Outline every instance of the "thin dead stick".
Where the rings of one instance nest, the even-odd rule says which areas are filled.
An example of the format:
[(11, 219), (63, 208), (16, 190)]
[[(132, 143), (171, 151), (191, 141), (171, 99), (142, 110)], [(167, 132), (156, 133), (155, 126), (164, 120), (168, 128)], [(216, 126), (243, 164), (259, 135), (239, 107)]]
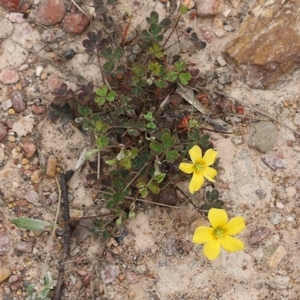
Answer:
[[(147, 200), (133, 197), (127, 196), (126, 196), (123, 198), (137, 201), (139, 201), (147, 203), (155, 204), (155, 205), (167, 207), (171, 208), (180, 209), (184, 209), (181, 207), (171, 206), (166, 204), (162, 204), (160, 203)], [(112, 195), (112, 193), (101, 191), (100, 192), (100, 193), (110, 195)]]
[(97, 179), (99, 179), (100, 175), (100, 150), (98, 150), (97, 157)]
[(64, 244), (62, 253), (61, 258), (59, 261), (58, 269), (59, 271), (55, 292), (53, 300), (60, 300), (60, 296), (63, 282), (63, 277), (65, 266), (64, 264), (65, 262), (70, 249), (70, 226), (69, 222), (70, 218), (69, 211), (69, 206), (67, 194), (67, 187), (65, 175), (66, 174), (62, 173), (60, 175), (63, 204), (63, 216), (65, 224)]
[(58, 192), (59, 196), (58, 194), (58, 203), (56, 211), (56, 215), (55, 218), (54, 225), (51, 235), (50, 239), (52, 240), (54, 237), (57, 226), (58, 219), (60, 210), (61, 202), (61, 194), (62, 194), (61, 190), (57, 177), (55, 177), (56, 185), (57, 183)]
[[(300, 133), (288, 125), (272, 116), (270, 114), (263, 112), (260, 110), (255, 108), (251, 105), (247, 104), (242, 100), (236, 98), (222, 92), (220, 92), (216, 90), (205, 88), (201, 88), (201, 90), (211, 91), (224, 96), (230, 98), (235, 101), (242, 103), (243, 105), (256, 112), (268, 118), (273, 121), (278, 123), (287, 128), (293, 132), (300, 136)], [(200, 91), (196, 89), (195, 89), (193, 90)]]

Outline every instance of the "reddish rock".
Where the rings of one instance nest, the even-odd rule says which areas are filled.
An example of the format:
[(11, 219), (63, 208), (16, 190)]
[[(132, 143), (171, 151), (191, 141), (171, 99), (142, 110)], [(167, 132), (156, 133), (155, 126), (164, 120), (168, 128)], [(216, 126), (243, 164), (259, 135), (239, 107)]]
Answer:
[(31, 6), (30, 1), (18, 0), (0, 0), (0, 4), (4, 6), (6, 8), (11, 11), (18, 12), (24, 12)]
[(21, 146), (25, 153), (25, 157), (28, 158), (30, 158), (35, 154), (36, 150), (36, 145), (32, 143), (25, 143), (22, 145)]
[(1, 122), (0, 124), (0, 141), (1, 141), (6, 137), (7, 133), (7, 131), (5, 127)]
[(15, 91), (11, 96), (11, 100), (14, 110), (19, 113), (24, 111), (26, 107), (26, 104), (24, 100), (24, 94), (20, 91)]
[(17, 69), (15, 69), (11, 67), (6, 67), (0, 74), (0, 81), (5, 84), (13, 84), (17, 82), (18, 82), (19, 78), (18, 74), (16, 70)]
[(81, 13), (73, 13), (68, 15), (64, 18), (63, 25), (64, 30), (69, 33), (77, 33), (77, 34), (81, 33), (86, 29), (89, 24), (89, 20), (86, 15), (85, 15)]
[(32, 112), (35, 114), (44, 114), (46, 112), (46, 108), (44, 106), (40, 106), (33, 104), (31, 107)]
[(62, 20), (66, 13), (66, 8), (63, 0), (45, 0), (41, 1), (37, 9), (36, 14), (36, 21), (40, 23), (47, 26), (56, 24)]
[(255, 5), (248, 15), (248, 17), (244, 20), (237, 36), (226, 49), (227, 54), (231, 57), (236, 65), (242, 70), (245, 81), (251, 88), (260, 89), (267, 89), (277, 88), (277, 85), (285, 81), (287, 75), (291, 75), (294, 70), (299, 68), (300, 64), (300, 37), (298, 29), (298, 22), (299, 10), (297, 5), (293, 5), (288, 1), (274, 0), (272, 4), (267, 6), (261, 5)]
[(224, 9), (225, 8), (223, 0), (198, 0), (197, 8), (197, 12), (198, 16), (209, 16), (216, 15), (222, 12)]
[(50, 92), (54, 92), (56, 88), (57, 89), (60, 88), (60, 87), (63, 82), (64, 81), (55, 75), (50, 75), (48, 78), (47, 84), (48, 82), (48, 88)]

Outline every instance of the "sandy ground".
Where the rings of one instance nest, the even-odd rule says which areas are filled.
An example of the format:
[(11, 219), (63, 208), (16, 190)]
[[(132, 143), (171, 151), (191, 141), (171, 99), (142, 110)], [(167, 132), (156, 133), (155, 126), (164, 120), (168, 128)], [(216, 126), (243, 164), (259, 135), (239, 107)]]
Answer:
[[(141, 204), (137, 209), (137, 218), (125, 222), (124, 237), (118, 244), (114, 239), (107, 242), (100, 238), (86, 237), (80, 242), (73, 240), (71, 244), (71, 254), (66, 263), (65, 284), (61, 299), (111, 299), (192, 300), (196, 299), (245, 300), (280, 299), (293, 300), (300, 298), (299, 271), (300, 210), (298, 202), (300, 186), (298, 137), (284, 125), (274, 121), (278, 135), (276, 141), (267, 154), (281, 156), (287, 168), (272, 170), (261, 160), (264, 154), (248, 146), (249, 139), (258, 120), (271, 120), (252, 110), (251, 106), (296, 129), (298, 124), (299, 98), (299, 76), (297, 72), (281, 86), (273, 90), (253, 90), (247, 87), (231, 65), (227, 64), (226, 69), (234, 75), (234, 80), (223, 88), (223, 92), (239, 100), (245, 107), (245, 118), (231, 118), (228, 123), (228, 131), (234, 134), (211, 133), (212, 143), (219, 153), (219, 173), (216, 185), (230, 217), (239, 215), (245, 218), (248, 227), (238, 237), (245, 242), (245, 250), (237, 253), (222, 253), (214, 262), (208, 261), (202, 253), (202, 246), (192, 244), (191, 240), (196, 221), (206, 222), (194, 209), (190, 202), (179, 193), (179, 202), (175, 208), (166, 208), (149, 204)], [(0, 268), (8, 267), (19, 279), (15, 282), (5, 281), (0, 284), (0, 299), (26, 299), (25, 284), (30, 283), (38, 290), (42, 288), (40, 281), (48, 269), (55, 280), (57, 275), (57, 263), (60, 257), (61, 237), (49, 240), (49, 233), (36, 234), (16, 228), (8, 221), (17, 217), (15, 201), (22, 199), (26, 191), (34, 189), (39, 195), (42, 203), (53, 193), (58, 193), (55, 179), (43, 178), (38, 185), (24, 179), (20, 166), (14, 163), (14, 150), (20, 142), (33, 141), (45, 156), (54, 155), (58, 160), (58, 167), (64, 171), (74, 168), (84, 147), (90, 148), (90, 138), (71, 124), (64, 125), (59, 121), (51, 123), (43, 116), (34, 115), (34, 127), (28, 135), (17, 139), (14, 146), (10, 146), (9, 141), (2, 141), (1, 147), (5, 150), (5, 158), (0, 168), (2, 200), (0, 215), (1, 229), (7, 231), (10, 239), (10, 251), (0, 256)], [(67, 37), (57, 44), (56, 52), (60, 53), (71, 47), (78, 53), (72, 60), (65, 63), (68, 70), (54, 66), (41, 56), (29, 55), (32, 62), (29, 69), (21, 74), (26, 79), (33, 75), (37, 66), (42, 64), (46, 73), (56, 75), (67, 81), (78, 83), (76, 79), (82, 76), (100, 83), (99, 71), (96, 65), (89, 62), (84, 54), (81, 43), (85, 35)], [(106, 212), (104, 200), (96, 197), (96, 191), (85, 187), (85, 177), (89, 173), (86, 165), (82, 170), (76, 172), (69, 184), (69, 192), (74, 199), (70, 202), (72, 216), (89, 216)], [(182, 48), (188, 62), (192, 62), (202, 71), (216, 70), (215, 58), (219, 56), (236, 33), (229, 33), (225, 38), (216, 38), (202, 51)], [(133, 27), (142, 26), (142, 21), (154, 7), (163, 14), (169, 13), (161, 3), (145, 1), (138, 9), (129, 1), (120, 1), (115, 18), (127, 10), (133, 12)], [(49, 107), (53, 96), (49, 92), (46, 81), (36, 80), (27, 90), (29, 101), (40, 99), (42, 105)], [(19, 214), (23, 216), (39, 218), (52, 223), (55, 216), (55, 206), (37, 206), (30, 204), (28, 212)], [(189, 25), (198, 33), (202, 27), (211, 28), (212, 22), (211, 18), (190, 20), (185, 17), (180, 24), (181, 34)], [(262, 227), (270, 228), (270, 234), (256, 244), (249, 244), (250, 233)], [(26, 41), (18, 40), (20, 46), (30, 50), (38, 40), (39, 27), (33, 27), (33, 32)], [(22, 114), (10, 115), (1, 108), (1, 118), (14, 123), (30, 113), (29, 108)], [(29, 253), (17, 251), (14, 247), (20, 241), (32, 242), (33, 248)], [(2, 102), (6, 99), (7, 86), (1, 84)], [(4, 37), (2, 43), (16, 39), (14, 34)], [(13, 31), (25, 25), (13, 23)], [(193, 200), (200, 203), (203, 193)], [(186, 191), (188, 182), (179, 184)], [(1, 8), (2, 23), (6, 12)], [(170, 51), (178, 51), (175, 46)], [(248, 7), (242, 2), (241, 7)]]

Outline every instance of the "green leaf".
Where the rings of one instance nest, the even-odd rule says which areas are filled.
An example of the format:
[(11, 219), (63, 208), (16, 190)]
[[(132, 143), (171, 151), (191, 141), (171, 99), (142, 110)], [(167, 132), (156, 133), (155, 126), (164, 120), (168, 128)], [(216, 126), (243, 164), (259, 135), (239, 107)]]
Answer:
[(104, 127), (104, 126), (103, 122), (99, 121), (97, 121), (95, 125), (96, 132), (97, 131), (101, 133)]
[(187, 134), (190, 139), (194, 141), (198, 141), (200, 137), (200, 133), (199, 130), (200, 129), (194, 128), (187, 133)]
[(151, 121), (155, 120), (152, 112), (146, 112), (148, 113), (143, 115), (144, 119), (148, 120), (146, 121)]
[(119, 177), (117, 178), (115, 178), (112, 182), (113, 189), (114, 188), (117, 190), (124, 190), (126, 186), (126, 184), (125, 180)]
[(105, 97), (97, 97), (94, 99), (96, 103), (100, 106), (104, 105), (105, 103), (105, 99), (106, 101)]
[(111, 73), (114, 69), (115, 65), (113, 61), (110, 60), (106, 62), (103, 66), (103, 70), (107, 73)]
[(140, 78), (144, 76), (146, 71), (144, 67), (142, 66), (133, 66), (133, 69), (132, 70), (135, 75)]
[(220, 200), (215, 200), (217, 201), (213, 202), (212, 206), (215, 208), (219, 208), (219, 209), (223, 208), (224, 204), (224, 202)]
[(92, 112), (92, 110), (88, 107), (84, 106), (80, 106), (78, 109), (78, 112), (84, 117), (88, 117)]
[(155, 123), (154, 122), (151, 122), (147, 123), (146, 127), (149, 129), (155, 129), (157, 127)]
[(171, 132), (170, 129), (166, 128), (162, 129), (162, 130), (158, 132), (156, 136), (158, 140), (162, 141), (162, 136), (165, 134), (169, 134), (170, 136)]
[(160, 190), (160, 189), (157, 184), (156, 182), (151, 182), (148, 186), (149, 190), (154, 194), (159, 194)]
[(109, 47), (104, 50), (100, 52), (100, 55), (105, 58), (108, 59), (112, 58), (112, 49), (113, 48)]
[(146, 184), (142, 179), (138, 179), (136, 185), (137, 188), (140, 189), (146, 186)]
[(100, 148), (107, 146), (109, 142), (109, 139), (105, 136), (101, 136), (97, 138), (96, 143), (97, 147)]
[[(200, 207), (200, 209), (206, 211), (207, 212), (212, 208), (210, 204), (206, 203), (204, 205), (203, 203)], [(206, 214), (207, 216), (207, 213)]]
[(166, 175), (165, 173), (158, 173), (160, 174), (156, 174), (154, 175), (154, 179), (157, 183), (161, 183), (164, 179)]
[(219, 196), (219, 191), (215, 189), (214, 188), (211, 192), (210, 197), (212, 200), (213, 201), (217, 200)]
[(150, 40), (152, 37), (151, 33), (145, 29), (143, 30), (141, 31), (143, 32), (141, 32), (143, 36), (145, 39), (146, 40)]
[(166, 28), (170, 27), (171, 23), (171, 20), (168, 18), (166, 18), (162, 20), (159, 24), (161, 26), (165, 28)]
[(169, 133), (164, 133), (162, 136), (162, 142), (165, 149), (169, 149), (175, 145), (176, 139), (173, 135), (172, 137)]
[(124, 199), (124, 193), (122, 192), (117, 192), (112, 196), (112, 200), (116, 203), (121, 203)]
[(89, 151), (85, 154), (85, 160), (88, 160), (98, 152), (98, 149), (93, 149)]
[(132, 95), (141, 96), (145, 95), (144, 94), (144, 92), (142, 88), (140, 87), (136, 87), (134, 88), (130, 90), (132, 91), (130, 91)]
[(89, 120), (84, 120), (83, 125), (82, 123), (82, 128), (85, 130), (92, 129), (93, 131), (94, 127), (94, 124)]
[(150, 32), (155, 36), (159, 35), (160, 34), (162, 30), (162, 26), (161, 26), (157, 24), (153, 23), (150, 25)]
[(117, 160), (115, 157), (114, 159), (108, 160), (105, 161), (106, 164), (114, 166), (112, 165), (116, 165), (117, 161)]
[(157, 141), (152, 141), (150, 144), (150, 148), (151, 148), (154, 155), (158, 155), (162, 153), (164, 149), (164, 148), (163, 144), (162, 144)]
[(132, 166), (131, 161), (130, 159), (126, 157), (126, 158), (121, 159), (119, 163), (120, 163), (120, 166), (124, 168), (129, 170), (129, 168), (130, 170)]
[(187, 73), (181, 73), (179, 74), (179, 78), (180, 82), (184, 85), (187, 85), (189, 81), (190, 81), (192, 77), (190, 73), (186, 72)]
[(153, 63), (149, 63), (148, 68), (149, 70), (153, 72), (153, 74), (157, 76), (161, 76), (165, 73), (165, 69), (163, 65), (162, 65), (157, 62)]
[(154, 23), (158, 23), (159, 16), (157, 12), (156, 11), (152, 11), (150, 15), (150, 19), (149, 17), (146, 17), (146, 21), (150, 24)]
[(123, 49), (121, 47), (117, 47), (114, 52), (113, 54), (113, 58), (115, 59), (119, 59), (123, 57)]
[(180, 155), (179, 155), (178, 151), (174, 150), (170, 150), (172, 151), (168, 151), (166, 154), (166, 160), (170, 162), (174, 162), (175, 160), (179, 158)]
[(108, 97), (106, 97), (109, 102), (113, 102), (115, 100), (116, 96), (116, 92), (114, 91), (110, 91), (107, 96)]
[(164, 79), (168, 81), (173, 82), (177, 79), (177, 73), (173, 71), (169, 71), (171, 72), (167, 72), (163, 77)]
[(148, 196), (149, 192), (148, 188), (144, 187), (140, 189), (139, 192), (140, 193), (142, 198), (146, 198)]
[(162, 79), (158, 80), (155, 80), (154, 82), (157, 87), (162, 89), (167, 87), (167, 85), (168, 85), (166, 81)]
[(96, 93), (98, 96), (105, 97), (107, 95), (108, 91), (108, 87), (105, 85), (104, 84), (101, 88), (97, 89), (96, 88)]
[(109, 200), (106, 205), (106, 208), (109, 209), (114, 209), (116, 206), (116, 204), (114, 200)]
[(207, 135), (202, 136), (199, 141), (199, 145), (204, 148), (207, 148), (209, 146), (210, 142), (209, 143), (210, 135), (207, 134)]
[(53, 224), (52, 226), (50, 223), (37, 219), (21, 218), (17, 218), (19, 219), (14, 219), (10, 221), (17, 226), (17, 227), (28, 230), (36, 231), (40, 231), (49, 230), (53, 228)]
[(180, 72), (185, 69), (186, 65), (185, 61), (179, 61), (175, 62), (174, 66), (177, 72)]
[(179, 10), (180, 14), (186, 14), (188, 10), (188, 7), (184, 6), (185, 5), (180, 5), (180, 6)]

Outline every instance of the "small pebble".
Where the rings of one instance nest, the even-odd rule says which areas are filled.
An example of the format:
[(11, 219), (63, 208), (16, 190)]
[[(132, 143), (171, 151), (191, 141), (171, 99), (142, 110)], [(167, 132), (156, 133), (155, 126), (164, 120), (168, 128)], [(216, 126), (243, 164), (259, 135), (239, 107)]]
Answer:
[(38, 66), (36, 69), (36, 73), (35, 73), (38, 78), (41, 74), (43, 69), (43, 66)]
[(276, 250), (274, 254), (272, 256), (269, 263), (269, 266), (273, 268), (276, 268), (279, 264), (282, 259), (285, 255), (286, 253), (286, 249), (282, 246), (280, 245)]
[(249, 242), (251, 245), (259, 242), (267, 237), (271, 232), (271, 230), (267, 227), (261, 227), (255, 230), (250, 232), (250, 235)]
[(16, 140), (17, 139), (13, 136), (8, 136), (7, 138), (9, 142), (15, 142)]
[(15, 114), (15, 110), (13, 108), (9, 108), (11, 109), (7, 109), (9, 110), (7, 111), (9, 115), (11, 115)]
[(47, 161), (46, 174), (49, 177), (53, 178), (55, 177), (57, 162), (56, 158), (52, 155), (50, 156), (49, 157)]
[(41, 180), (41, 175), (42, 175), (40, 170), (36, 170), (31, 174), (30, 178), (33, 183), (39, 183)]
[(131, 290), (128, 295), (129, 300), (130, 299), (134, 299), (136, 295), (136, 292), (132, 290)]
[(281, 222), (281, 218), (280, 217), (277, 213), (273, 212), (271, 214), (271, 223), (275, 225), (279, 224)]
[(285, 207), (283, 203), (281, 202), (277, 202), (276, 205), (277, 208), (282, 209)]
[(24, 64), (20, 66), (19, 71), (24, 71), (28, 69), (29, 69), (29, 65), (28, 64)]
[(43, 81), (47, 79), (48, 77), (47, 73), (43, 72), (40, 77), (41, 80)]
[(23, 241), (16, 243), (14, 246), (15, 250), (26, 253), (31, 253), (32, 251), (33, 246), (32, 243), (28, 242), (24, 242)]
[(10, 99), (7, 100), (2, 102), (1, 105), (4, 111), (5, 111), (12, 107), (12, 103)]
[(21, 162), (22, 165), (27, 165), (29, 162), (27, 158), (23, 158)]
[(6, 267), (5, 266), (1, 266), (0, 269), (0, 283), (2, 282), (11, 275), (11, 271)]

